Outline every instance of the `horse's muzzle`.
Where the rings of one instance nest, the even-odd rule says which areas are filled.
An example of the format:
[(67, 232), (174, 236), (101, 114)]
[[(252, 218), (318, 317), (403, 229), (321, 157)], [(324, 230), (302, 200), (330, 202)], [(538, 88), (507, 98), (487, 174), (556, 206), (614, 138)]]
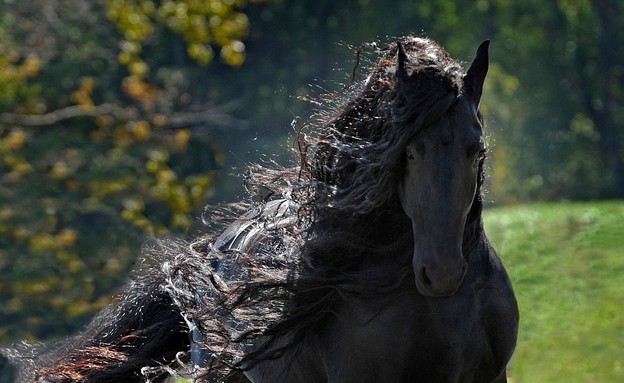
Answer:
[(467, 271), (467, 263), (463, 259), (452, 264), (445, 264), (444, 266), (428, 265), (419, 265), (414, 267), (416, 286), (419, 292), (423, 295), (433, 297), (440, 297), (449, 296), (455, 294), (462, 284)]

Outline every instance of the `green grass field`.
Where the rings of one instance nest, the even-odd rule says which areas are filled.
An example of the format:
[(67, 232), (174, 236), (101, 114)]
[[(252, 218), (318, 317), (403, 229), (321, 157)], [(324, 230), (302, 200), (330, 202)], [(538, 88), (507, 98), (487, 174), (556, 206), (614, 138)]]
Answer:
[(486, 232), (502, 258), (513, 282), (521, 313), (519, 340), (510, 371), (513, 383), (598, 383), (602, 382), (615, 383), (624, 382), (624, 202), (585, 203), (539, 204), (489, 209), (485, 213)]

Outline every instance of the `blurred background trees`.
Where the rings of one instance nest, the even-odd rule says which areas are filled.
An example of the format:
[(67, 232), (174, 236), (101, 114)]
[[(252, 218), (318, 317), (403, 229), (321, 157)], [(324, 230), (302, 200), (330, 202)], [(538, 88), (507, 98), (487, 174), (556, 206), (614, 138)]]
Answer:
[(171, 231), (186, 232), (213, 189), (219, 154), (205, 132), (236, 128), (242, 124), (225, 107), (215, 107), (210, 101), (211, 86), (205, 75), (198, 83), (191, 72), (217, 57), (227, 66), (240, 66), (244, 60), (244, 45), (241, 40), (248, 32), (248, 18), (239, 10), (244, 2), (218, 1), (112, 1), (63, 0), (42, 3), (28, 2), (3, 2), (0, 11), (0, 108), (0, 151), (2, 158), (0, 165), (0, 268), (2, 272), (0, 287), (2, 320), (0, 342), (22, 337), (53, 337), (81, 324), (93, 311), (107, 303), (112, 289), (120, 283), (135, 260), (142, 241)]
[(77, 330), (93, 312), (110, 300), (111, 291), (125, 279), (143, 242), (155, 236), (193, 234), (203, 205), (209, 201), (238, 200), (242, 194), (236, 175), (249, 161), (287, 159), (293, 118), (305, 118), (314, 105), (303, 100), (341, 91), (354, 66), (354, 47), (369, 41), (389, 42), (405, 33), (422, 34), (441, 42), (454, 57), (468, 63), (480, 41), (491, 38), (491, 68), (483, 105), (491, 148), (488, 202), (500, 204), (536, 200), (624, 198), (624, 101), (623, 3), (616, 0), (530, 0), (522, 2), (479, 0), (474, 2), (428, 1), (320, 0), (245, 1), (239, 0), (60, 0), (38, 3), (6, 0), (0, 7), (0, 343), (21, 339), (46, 339)]

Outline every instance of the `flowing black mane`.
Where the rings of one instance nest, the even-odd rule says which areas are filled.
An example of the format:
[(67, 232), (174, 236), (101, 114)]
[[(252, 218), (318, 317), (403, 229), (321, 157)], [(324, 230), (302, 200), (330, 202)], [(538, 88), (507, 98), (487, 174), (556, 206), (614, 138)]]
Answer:
[(321, 193), (314, 196), (316, 204), (332, 205), (332, 212), (348, 213), (352, 216), (366, 214), (380, 208), (393, 199), (401, 172), (404, 147), (407, 141), (417, 133), (420, 128), (437, 120), (448, 110), (454, 100), (459, 96), (463, 72), (460, 66), (435, 42), (421, 38), (405, 38), (401, 42), (409, 58), (408, 69), (412, 72), (408, 89), (396, 89), (397, 43), (387, 46), (379, 51), (380, 57), (363, 84), (352, 91), (350, 95), (331, 108), (335, 113), (327, 112), (311, 123), (312, 128), (318, 131), (319, 137), (306, 145), (310, 153), (302, 162), (302, 167), (309, 169), (311, 178), (320, 183)]

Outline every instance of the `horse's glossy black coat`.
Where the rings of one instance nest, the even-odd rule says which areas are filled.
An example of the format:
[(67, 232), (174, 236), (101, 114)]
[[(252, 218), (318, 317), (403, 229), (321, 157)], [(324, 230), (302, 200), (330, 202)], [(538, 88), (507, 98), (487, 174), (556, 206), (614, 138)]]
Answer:
[(492, 254), (486, 265), (470, 262), (469, 266), (492, 268), (489, 277), (476, 277), (468, 273), (466, 283), (452, 298), (427, 298), (413, 290), (370, 301), (355, 301), (341, 307), (316, 337), (307, 339), (304, 347), (293, 356), (289, 355), (280, 360), (266, 362), (249, 374), (253, 382), (316, 382), (385, 382), (389, 383), (408, 382), (442, 382), (447, 383), (506, 382), (505, 367), (514, 349), (517, 329), (517, 313), (510, 284), (496, 256)]

